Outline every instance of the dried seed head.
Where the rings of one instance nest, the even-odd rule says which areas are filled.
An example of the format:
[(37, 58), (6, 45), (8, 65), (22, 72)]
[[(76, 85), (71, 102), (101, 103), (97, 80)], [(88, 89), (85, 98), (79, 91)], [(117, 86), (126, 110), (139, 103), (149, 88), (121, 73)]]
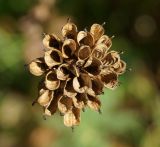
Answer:
[(39, 94), (38, 98), (34, 102), (38, 103), (42, 106), (43, 110), (43, 115), (51, 116), (58, 110), (63, 117), (64, 121), (64, 125), (72, 128), (80, 124), (80, 114), (81, 110), (84, 111), (86, 107), (88, 107), (96, 111), (100, 112), (101, 102), (98, 96), (102, 94), (104, 87), (111, 89), (117, 88), (118, 82), (118, 77), (125, 72), (126, 68), (126, 64), (120, 57), (121, 53), (114, 51), (108, 51), (112, 44), (112, 40), (106, 35), (104, 35), (104, 29), (102, 25), (97, 24), (93, 24), (89, 33), (87, 30), (78, 32), (76, 25), (70, 22), (66, 22), (68, 23), (62, 27), (62, 32), (63, 40), (59, 39), (56, 35), (52, 34), (52, 35), (45, 34), (43, 41), (44, 46), (48, 50), (45, 50), (44, 57), (38, 58), (29, 64), (29, 70), (33, 75), (38, 76), (44, 75), (43, 78), (38, 87)]

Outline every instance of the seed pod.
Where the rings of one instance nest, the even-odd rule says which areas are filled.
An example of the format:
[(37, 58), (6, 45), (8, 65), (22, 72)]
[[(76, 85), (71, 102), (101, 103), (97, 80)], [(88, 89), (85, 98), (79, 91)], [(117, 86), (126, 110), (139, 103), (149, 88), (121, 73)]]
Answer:
[(97, 77), (94, 77), (92, 80), (92, 88), (96, 95), (98, 95), (102, 94), (104, 85), (103, 86), (103, 82)]
[(48, 88), (50, 90), (55, 90), (59, 88), (60, 84), (60, 80), (58, 79), (57, 78), (56, 72), (54, 71), (49, 71), (46, 76), (45, 80), (45, 84), (46, 88)]
[(64, 119), (64, 125), (68, 127), (76, 126), (79, 125), (80, 121), (80, 110), (74, 107), (73, 108), (73, 109), (69, 111), (66, 113), (65, 112)]
[(53, 67), (53, 66), (61, 64), (62, 62), (63, 61), (61, 52), (55, 49), (47, 51), (46, 50), (44, 58), (45, 62), (49, 67)]
[(100, 67), (102, 64), (100, 60), (94, 57), (93, 56), (91, 63), (91, 64), (86, 67), (85, 66), (86, 73), (87, 71), (89, 75), (92, 76), (97, 76), (100, 72), (100, 70), (101, 72)]
[(67, 80), (67, 79), (69, 76), (69, 68), (68, 70), (69, 66), (68, 64), (61, 64), (58, 68), (56, 72), (57, 76), (58, 79), (61, 80)]
[(91, 47), (93, 46), (94, 42), (93, 36), (88, 32), (82, 31), (80, 31), (77, 36), (77, 41), (79, 45), (87, 45)]
[(108, 52), (102, 60), (103, 65), (106, 65), (104, 66), (109, 65), (114, 65), (116, 63), (120, 62), (120, 57), (119, 53), (115, 51), (110, 51), (112, 52)]
[(83, 47), (82, 45), (78, 51), (78, 58), (79, 60), (83, 60), (83, 61), (87, 59), (87, 57), (88, 59), (91, 54), (91, 50), (89, 46), (84, 45)]
[(33, 61), (28, 65), (29, 69), (29, 70), (33, 75), (37, 76), (41, 76), (45, 71), (47, 67), (45, 63), (44, 64), (44, 59), (42, 58), (38, 58)]
[(62, 55), (64, 58), (68, 58), (72, 57), (72, 56), (76, 50), (76, 44), (74, 40), (72, 39), (66, 39), (63, 44), (62, 49)]
[(116, 68), (114, 64), (113, 69), (118, 75), (119, 75), (123, 74), (126, 70), (126, 64), (123, 60), (119, 60), (121, 61), (117, 63), (117, 67)]
[(92, 52), (92, 56), (98, 58), (98, 59), (102, 59), (103, 58), (105, 54), (108, 50), (107, 46), (104, 44), (100, 44), (96, 45)]
[(114, 72), (110, 72), (110, 73), (105, 74), (107, 75), (101, 75), (101, 79), (104, 84), (105, 87), (111, 89), (115, 89), (117, 87), (118, 83), (118, 77), (116, 73)]
[(68, 79), (66, 82), (65, 86), (64, 87), (64, 95), (65, 95), (69, 97), (74, 97), (78, 94), (77, 93), (74, 88), (73, 85), (73, 79)]
[(85, 107), (87, 100), (86, 94), (82, 93), (77, 93), (77, 95), (73, 98), (72, 99), (75, 107), (81, 109)]
[(61, 42), (61, 41), (56, 35), (52, 34), (50, 35), (45, 35), (44, 39), (43, 40), (43, 44), (46, 48), (50, 49), (54, 49), (52, 48), (56, 49), (60, 49), (62, 43)]
[(39, 98), (38, 97), (37, 101), (41, 106), (46, 107), (48, 105), (49, 105), (50, 102), (53, 98), (53, 91), (45, 90), (41, 90)]
[(58, 104), (58, 108), (61, 113), (65, 113), (70, 110), (71, 110), (73, 104), (72, 99), (72, 98), (65, 96), (63, 96), (59, 99)]
[(87, 94), (88, 99), (87, 103), (88, 107), (96, 111), (100, 111), (99, 110), (101, 106), (101, 103), (99, 99), (97, 98), (99, 97), (95, 97), (88, 95)]
[(111, 41), (112, 37), (110, 38), (106, 35), (104, 35), (102, 36), (101, 37), (97, 42), (96, 44), (105, 44), (106, 45), (108, 49), (112, 46), (112, 39)]
[(90, 32), (93, 36), (95, 41), (97, 41), (104, 33), (104, 29), (102, 25), (98, 24), (93, 24), (91, 27)]
[(75, 90), (76, 91), (80, 93), (86, 93), (88, 88), (91, 88), (91, 81), (90, 77), (86, 74), (82, 74), (78, 77), (75, 77), (73, 80), (73, 87)]
[(46, 115), (50, 116), (54, 114), (57, 110), (58, 106), (58, 102), (61, 97), (62, 97), (62, 93), (58, 90), (57, 89), (54, 93), (54, 96), (52, 100), (51, 101), (50, 105), (45, 108), (44, 113)]
[(77, 34), (77, 28), (75, 24), (68, 22), (67, 24), (63, 26), (62, 31), (62, 35), (64, 38), (75, 39), (75, 38)]

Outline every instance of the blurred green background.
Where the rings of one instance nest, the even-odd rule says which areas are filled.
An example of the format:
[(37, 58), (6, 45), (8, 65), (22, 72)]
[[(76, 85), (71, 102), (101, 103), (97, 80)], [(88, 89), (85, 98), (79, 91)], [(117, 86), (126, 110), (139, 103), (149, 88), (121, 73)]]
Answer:
[[(82, 147), (160, 147), (160, 54), (160, 0), (102, 0), (9, 0), (0, 0), (0, 147), (61, 147), (65, 146)], [(31, 105), (32, 101), (37, 97), (37, 85), (40, 78), (34, 77), (24, 68), (24, 64), (29, 63), (31, 60), (43, 55), (42, 32), (60, 34), (61, 27), (65, 24), (68, 16), (78, 25), (80, 29), (88, 28), (93, 23), (101, 23), (106, 22), (105, 28), (106, 32), (109, 36), (116, 35), (114, 36), (112, 49), (126, 52), (121, 56), (127, 63), (127, 68), (132, 68), (132, 72), (126, 72), (120, 79), (121, 85), (115, 90), (105, 90), (105, 94), (101, 96), (102, 104), (102, 113), (101, 115), (88, 109), (84, 114), (82, 112), (81, 125), (75, 128), (74, 133), (68, 128), (63, 125), (62, 117), (57, 114), (47, 119), (46, 121), (42, 119), (42, 109), (37, 105), (33, 107)]]

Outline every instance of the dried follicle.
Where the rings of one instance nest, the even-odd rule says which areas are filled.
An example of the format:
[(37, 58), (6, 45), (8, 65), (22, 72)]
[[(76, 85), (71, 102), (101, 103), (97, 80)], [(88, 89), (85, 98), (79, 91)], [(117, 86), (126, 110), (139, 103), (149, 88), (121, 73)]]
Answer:
[(45, 84), (46, 88), (50, 90), (54, 90), (58, 89), (60, 85), (60, 81), (57, 77), (57, 75), (55, 71), (51, 71), (49, 72), (48, 72), (45, 78)]
[(38, 87), (38, 98), (34, 102), (42, 106), (44, 116), (53, 116), (58, 110), (62, 117), (63, 117), (64, 125), (72, 128), (80, 124), (80, 113), (88, 107), (100, 113), (101, 103), (99, 96), (104, 93), (104, 88), (113, 89), (117, 87), (119, 82), (118, 77), (123, 74), (126, 70), (126, 64), (120, 57), (121, 53), (116, 51), (110, 50), (112, 43), (112, 38), (104, 34), (105, 30), (104, 31), (103, 25), (97, 24), (92, 25), (89, 31), (79, 31), (78, 33), (77, 26), (73, 23), (69, 21), (62, 27), (62, 39), (53, 34), (45, 34), (44, 37), (43, 42), (45, 49), (44, 56), (36, 59), (31, 62), (28, 66), (29, 70), (33, 75), (38, 76), (44, 76)]
[(62, 29), (62, 36), (65, 38), (75, 39), (78, 31), (77, 28), (77, 26), (73, 23), (69, 22), (63, 26)]
[(45, 35), (44, 39), (43, 40), (43, 44), (45, 48), (50, 49), (59, 49), (62, 43), (60, 39), (60, 37), (59, 39), (56, 35), (52, 34), (50, 35)]
[(76, 50), (76, 42), (72, 39), (66, 39), (63, 44), (62, 49), (62, 54), (63, 58), (71, 58), (72, 56)]
[(97, 41), (104, 33), (104, 29), (102, 25), (98, 24), (93, 24), (91, 27), (90, 32), (93, 36), (95, 41)]
[(50, 67), (52, 67), (56, 65), (60, 65), (61, 64), (63, 60), (62, 55), (62, 53), (56, 49), (51, 49), (53, 50), (46, 51), (44, 57), (45, 63)]
[(87, 45), (91, 47), (92, 47), (94, 43), (94, 39), (92, 35), (88, 32), (84, 31), (80, 31), (77, 36), (77, 41), (79, 45)]
[(32, 74), (36, 76), (40, 76), (44, 73), (47, 68), (46, 64), (44, 63), (44, 59), (42, 58), (38, 58), (36, 59), (29, 64), (29, 70)]

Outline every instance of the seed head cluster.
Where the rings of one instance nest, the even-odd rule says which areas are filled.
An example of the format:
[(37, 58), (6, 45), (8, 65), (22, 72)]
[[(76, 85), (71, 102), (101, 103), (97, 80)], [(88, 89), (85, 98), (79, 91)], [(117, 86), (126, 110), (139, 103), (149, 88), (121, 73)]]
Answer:
[(90, 31), (85, 30), (83, 31), (78, 31), (77, 26), (73, 23), (69, 21), (62, 28), (62, 33), (63, 39), (61, 39), (54, 34), (45, 34), (43, 40), (43, 44), (45, 48), (44, 56), (36, 59), (31, 62), (28, 66), (29, 70), (33, 75), (38, 76), (42, 76), (42, 79), (38, 87), (38, 98), (34, 102), (38, 103), (42, 106), (44, 111), (44, 115), (51, 116), (57, 111), (58, 111), (62, 114), (65, 126), (72, 127), (76, 126), (80, 124), (80, 114), (87, 106), (92, 109), (96, 111), (100, 112), (101, 102), (98, 96), (102, 94), (104, 87), (110, 89), (114, 89), (118, 84), (118, 76), (124, 73), (126, 69), (126, 63), (120, 59), (120, 53), (116, 51), (109, 50), (112, 45), (112, 38), (104, 34), (104, 30), (103, 25), (97, 24), (93, 24), (90, 29)]

